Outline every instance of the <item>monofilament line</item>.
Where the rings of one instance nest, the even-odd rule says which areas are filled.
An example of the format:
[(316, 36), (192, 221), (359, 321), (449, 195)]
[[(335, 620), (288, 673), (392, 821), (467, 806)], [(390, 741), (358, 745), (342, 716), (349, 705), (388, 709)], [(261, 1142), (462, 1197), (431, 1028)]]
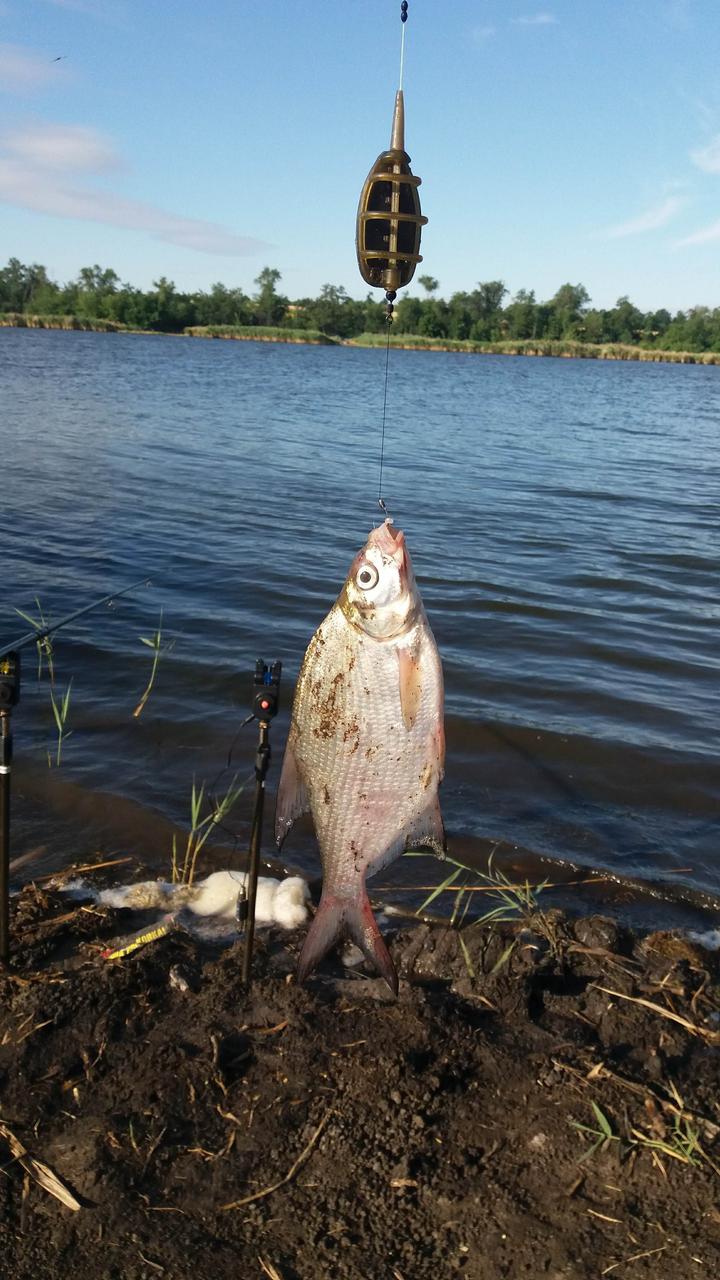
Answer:
[(389, 362), (390, 340), (390, 326), (388, 322), (388, 327), (386, 349), (386, 359), (384, 385), (381, 440), (379, 478), (378, 503), (387, 518), (388, 514), (382, 494), (385, 432), (387, 403)]
[(403, 22), (402, 27), (400, 60), (399, 83), (398, 87), (401, 91), (403, 88), (404, 61), (405, 51), (405, 38), (406, 24)]

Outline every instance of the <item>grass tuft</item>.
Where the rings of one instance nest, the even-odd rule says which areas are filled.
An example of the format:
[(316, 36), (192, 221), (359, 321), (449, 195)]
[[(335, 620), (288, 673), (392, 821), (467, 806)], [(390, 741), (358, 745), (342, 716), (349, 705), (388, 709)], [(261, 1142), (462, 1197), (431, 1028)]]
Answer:
[[(43, 669), (43, 660), (47, 662), (50, 683), (54, 685), (54, 669), (52, 640), (48, 635), (37, 639), (38, 664), (37, 679), (41, 680)], [(37, 619), (16, 607), (15, 612), (22, 618), (29, 623), (36, 632), (44, 631), (49, 626), (49, 620), (45, 618), (39, 598), (35, 597), (38, 613)]]
[(237, 773), (231, 781), (224, 795), (211, 801), (211, 808), (205, 816), (201, 816), (205, 797), (205, 783), (198, 786), (193, 780), (190, 803), (190, 826), (181, 863), (178, 858), (177, 839), (173, 836), (171, 868), (171, 879), (173, 884), (180, 882), (191, 886), (194, 882), (198, 857), (208, 838), (223, 821), (232, 809), (245, 788), (246, 782), (237, 785)]
[[(66, 725), (68, 716), (72, 686), (72, 679), (71, 679), (63, 696), (56, 699), (54, 689), (50, 687), (50, 698), (52, 710), (57, 732), (57, 741), (55, 757), (55, 766), (60, 767), (62, 755), (63, 743), (71, 736), (72, 730), (67, 730)], [(52, 757), (48, 751), (48, 766), (52, 768)]]
[(158, 628), (151, 638), (139, 636), (141, 642), (153, 650), (153, 660), (149, 680), (139, 702), (132, 713), (135, 718), (139, 718), (150, 696), (155, 680), (160, 659), (162, 653), (167, 653), (172, 649), (174, 642), (167, 642), (163, 647), (162, 638), (162, 628), (163, 612), (161, 608)]

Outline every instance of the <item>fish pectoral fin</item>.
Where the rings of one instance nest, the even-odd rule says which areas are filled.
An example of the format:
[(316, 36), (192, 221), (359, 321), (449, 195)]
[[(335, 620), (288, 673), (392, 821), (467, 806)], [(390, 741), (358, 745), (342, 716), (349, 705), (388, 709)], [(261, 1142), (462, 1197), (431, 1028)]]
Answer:
[(419, 658), (406, 646), (398, 648), (400, 700), (403, 720), (406, 729), (410, 730), (414, 725), (420, 705), (422, 689)]
[(443, 821), (437, 794), (426, 809), (421, 812), (413, 822), (406, 836), (405, 848), (429, 848), (443, 859), (447, 851), (447, 845)]
[(276, 807), (275, 832), (276, 843), (280, 846), (295, 820), (310, 809), (308, 794), (300, 774), (292, 740), (289, 737), (285, 752), (278, 791)]

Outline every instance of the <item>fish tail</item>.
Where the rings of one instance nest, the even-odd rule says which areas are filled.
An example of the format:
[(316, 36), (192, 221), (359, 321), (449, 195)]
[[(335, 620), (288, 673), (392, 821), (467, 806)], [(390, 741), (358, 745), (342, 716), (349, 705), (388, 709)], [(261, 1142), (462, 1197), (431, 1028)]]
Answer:
[(366, 958), (385, 980), (396, 996), (398, 991), (398, 978), (392, 961), (376, 921), (368, 898), (363, 885), (359, 899), (345, 898), (323, 891), (320, 904), (304, 943), (298, 963), (297, 980), (302, 983), (332, 947), (343, 936), (349, 937), (362, 951)]

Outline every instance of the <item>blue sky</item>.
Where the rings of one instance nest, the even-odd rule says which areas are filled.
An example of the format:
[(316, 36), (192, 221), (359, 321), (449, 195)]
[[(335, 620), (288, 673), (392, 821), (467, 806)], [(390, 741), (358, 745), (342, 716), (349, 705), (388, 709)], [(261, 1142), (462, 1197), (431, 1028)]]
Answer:
[[(366, 171), (387, 143), (399, 66), (399, 0), (102, 0), (0, 0), (0, 257), (42, 262), (61, 281), (96, 261), (143, 288), (163, 274), (185, 289), (206, 288), (217, 279), (252, 292), (254, 278), (265, 264), (282, 271), (282, 289), (292, 297), (315, 293), (328, 281), (364, 297), (354, 257), (354, 212)], [(482, 280), (502, 278), (512, 293), (524, 286), (546, 299), (564, 282), (584, 283), (596, 305), (611, 305), (625, 292), (641, 307), (720, 305), (720, 0), (410, 0), (405, 71), (407, 142), (429, 223), (423, 235), (424, 270), (438, 278), (444, 296)]]

